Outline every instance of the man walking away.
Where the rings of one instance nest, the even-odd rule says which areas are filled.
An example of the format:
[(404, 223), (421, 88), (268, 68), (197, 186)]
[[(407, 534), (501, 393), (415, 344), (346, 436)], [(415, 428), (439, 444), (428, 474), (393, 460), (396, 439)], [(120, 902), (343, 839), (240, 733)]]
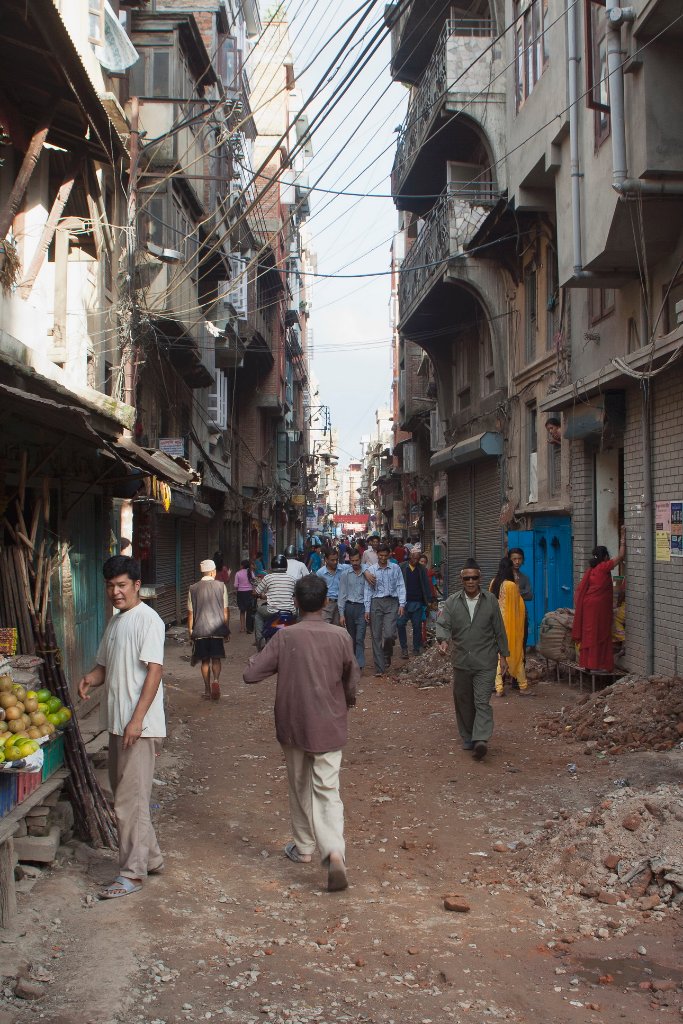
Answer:
[(339, 585), (338, 609), (340, 618), (340, 625), (346, 628), (353, 642), (356, 659), (361, 670), (365, 665), (365, 637), (367, 628), (364, 599), (366, 577), (361, 562), (361, 553), (357, 550), (351, 549), (349, 554), (350, 562), (350, 572), (346, 572), (341, 578)]
[(327, 587), (327, 601), (322, 611), (323, 618), (326, 622), (336, 625), (340, 625), (340, 613), (338, 607), (338, 602), (340, 583), (344, 576), (350, 572), (350, 565), (339, 565), (339, 557), (336, 550), (332, 549), (325, 555), (325, 565), (319, 569), (316, 575), (325, 580)]
[(448, 642), (452, 640), (453, 692), (457, 723), (464, 749), (472, 750), (475, 758), (480, 761), (486, 754), (493, 729), (493, 713), (490, 702), (494, 689), (499, 656), (501, 672), (507, 671), (508, 643), (498, 602), (493, 594), (480, 590), (480, 567), (474, 559), (468, 559), (461, 571), (462, 590), (450, 596), (445, 602), (436, 624), (436, 635), (441, 655), (448, 653)]
[(382, 676), (391, 664), (398, 617), (403, 615), (406, 597), (404, 580), (399, 566), (395, 563), (389, 563), (390, 548), (386, 542), (377, 548), (378, 564), (366, 573), (366, 584), (364, 596), (366, 622), (371, 624), (373, 656), (376, 677)]
[(348, 734), (347, 709), (354, 706), (359, 672), (349, 634), (324, 622), (322, 614), (327, 588), (324, 580), (315, 574), (296, 583), (295, 598), (301, 617), (300, 622), (285, 630), (279, 631), (262, 652), (251, 658), (243, 677), (246, 683), (256, 683), (277, 672), (275, 715), (276, 736), (281, 745), (287, 766), (290, 810), (293, 838), (285, 847), (285, 855), (296, 863), (310, 863), (317, 844), (323, 865), (328, 871), (328, 891), (339, 891), (347, 887), (343, 809), (339, 791), (339, 775), (342, 753)]
[(220, 678), (222, 661), (225, 657), (224, 638), (229, 638), (230, 633), (229, 626), (228, 592), (225, 584), (216, 578), (216, 563), (209, 558), (200, 562), (201, 580), (189, 588), (187, 603), (188, 620), (188, 631), (193, 644), (191, 663), (193, 667), (199, 662), (205, 689), (204, 699), (218, 700), (220, 696)]
[(109, 622), (96, 654), (96, 665), (80, 679), (78, 691), (81, 698), (87, 701), (91, 687), (105, 684), (105, 704), (109, 737), (109, 776), (113, 795), (119, 842), (119, 876), (100, 893), (102, 899), (117, 898), (140, 890), (145, 876), (163, 871), (163, 860), (150, 817), (150, 803), (157, 743), (166, 735), (162, 681), (165, 629), (163, 619), (140, 600), (141, 574), (139, 564), (132, 558), (120, 555), (108, 558), (103, 567), (107, 596), (116, 612)]
[(296, 580), (287, 573), (287, 559), (283, 554), (275, 555), (271, 562), (271, 571), (257, 583), (255, 590), (256, 596), (266, 598), (266, 603), (259, 605), (255, 614), (254, 625), (256, 646), (260, 647), (265, 620), (268, 616), (283, 611), (295, 612), (293, 597)]
[(404, 611), (397, 623), (397, 628), (402, 657), (407, 660), (408, 654), (407, 623), (412, 622), (412, 638), (414, 655), (420, 654), (422, 647), (422, 625), (425, 611), (431, 600), (431, 588), (428, 575), (424, 567), (420, 563), (420, 551), (413, 547), (410, 553), (408, 562), (404, 562), (400, 566), (406, 589), (406, 601)]

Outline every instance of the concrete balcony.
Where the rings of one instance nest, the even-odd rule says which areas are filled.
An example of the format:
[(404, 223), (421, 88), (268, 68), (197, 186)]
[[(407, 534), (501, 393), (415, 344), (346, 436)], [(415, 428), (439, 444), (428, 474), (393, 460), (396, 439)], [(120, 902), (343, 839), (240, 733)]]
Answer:
[(452, 258), (463, 255), (464, 248), (487, 216), (490, 207), (486, 205), (473, 205), (455, 196), (450, 190), (446, 188), (424, 222), (421, 232), (409, 250), (400, 268), (399, 289), (400, 329), (404, 326), (432, 289), (443, 280), (449, 262)]
[(465, 22), (448, 19), (443, 28), (400, 131), (392, 174), (392, 193), (399, 208), (420, 211), (420, 201), (412, 202), (410, 196), (437, 194), (445, 183), (447, 160), (472, 163), (491, 161), (495, 144), (504, 131), (505, 95), (492, 81), (498, 50), (491, 46), (494, 30), (492, 21)]
[(385, 8), (385, 21), (391, 28), (391, 74), (394, 79), (409, 84), (417, 84), (430, 57), (442, 23), (448, 15), (450, 7), (450, 0), (433, 0), (426, 18), (423, 4), (416, 2), (400, 5), (394, 2)]

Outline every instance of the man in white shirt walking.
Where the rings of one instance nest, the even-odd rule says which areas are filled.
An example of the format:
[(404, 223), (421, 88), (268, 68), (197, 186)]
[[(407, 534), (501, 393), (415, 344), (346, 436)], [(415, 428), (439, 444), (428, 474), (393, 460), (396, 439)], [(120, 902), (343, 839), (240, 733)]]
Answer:
[(163, 871), (163, 860), (152, 824), (149, 809), (157, 744), (166, 735), (162, 684), (165, 626), (158, 614), (142, 602), (140, 596), (141, 577), (139, 564), (132, 558), (119, 555), (106, 560), (103, 567), (107, 596), (116, 612), (109, 622), (97, 652), (95, 666), (79, 682), (79, 696), (87, 701), (91, 687), (105, 684), (105, 703), (109, 736), (109, 774), (119, 835), (119, 876), (101, 891), (100, 898), (109, 899), (139, 891), (146, 875)]

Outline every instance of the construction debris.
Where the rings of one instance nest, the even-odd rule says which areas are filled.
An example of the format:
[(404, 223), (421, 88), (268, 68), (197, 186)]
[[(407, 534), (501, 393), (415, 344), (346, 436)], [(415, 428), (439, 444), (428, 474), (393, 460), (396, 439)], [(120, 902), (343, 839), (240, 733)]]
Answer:
[(394, 660), (394, 670), (391, 675), (394, 681), (404, 685), (410, 685), (422, 688), (427, 687), (450, 686), (452, 682), (452, 670), (450, 656), (440, 654), (436, 644), (432, 644), (419, 655), (411, 655), (408, 661)]
[(533, 901), (557, 913), (557, 922), (570, 920), (574, 912), (577, 926), (592, 925), (587, 903), (592, 904), (598, 917), (608, 908), (624, 914), (611, 922), (612, 929), (631, 930), (637, 922), (632, 915), (642, 913), (661, 913), (683, 906), (683, 865), (680, 842), (683, 802), (677, 787), (662, 784), (653, 791), (637, 791), (621, 787), (607, 798), (575, 815), (561, 809), (532, 834), (515, 843), (496, 843), (492, 850), (508, 855), (508, 874), (533, 894)]
[(627, 751), (646, 750), (667, 751), (679, 744), (683, 738), (683, 679), (654, 676), (647, 678), (629, 675), (593, 695), (586, 695), (570, 706), (546, 715), (537, 722), (536, 730), (555, 736), (564, 735), (568, 741), (586, 743), (585, 752), (606, 751), (610, 754), (617, 754)]

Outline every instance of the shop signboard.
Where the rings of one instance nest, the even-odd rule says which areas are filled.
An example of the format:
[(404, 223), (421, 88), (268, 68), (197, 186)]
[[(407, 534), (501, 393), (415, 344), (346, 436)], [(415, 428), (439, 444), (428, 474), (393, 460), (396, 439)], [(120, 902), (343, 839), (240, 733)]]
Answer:
[(159, 438), (158, 443), (158, 447), (160, 451), (169, 456), (175, 458), (185, 458), (185, 439), (181, 437), (179, 438)]

